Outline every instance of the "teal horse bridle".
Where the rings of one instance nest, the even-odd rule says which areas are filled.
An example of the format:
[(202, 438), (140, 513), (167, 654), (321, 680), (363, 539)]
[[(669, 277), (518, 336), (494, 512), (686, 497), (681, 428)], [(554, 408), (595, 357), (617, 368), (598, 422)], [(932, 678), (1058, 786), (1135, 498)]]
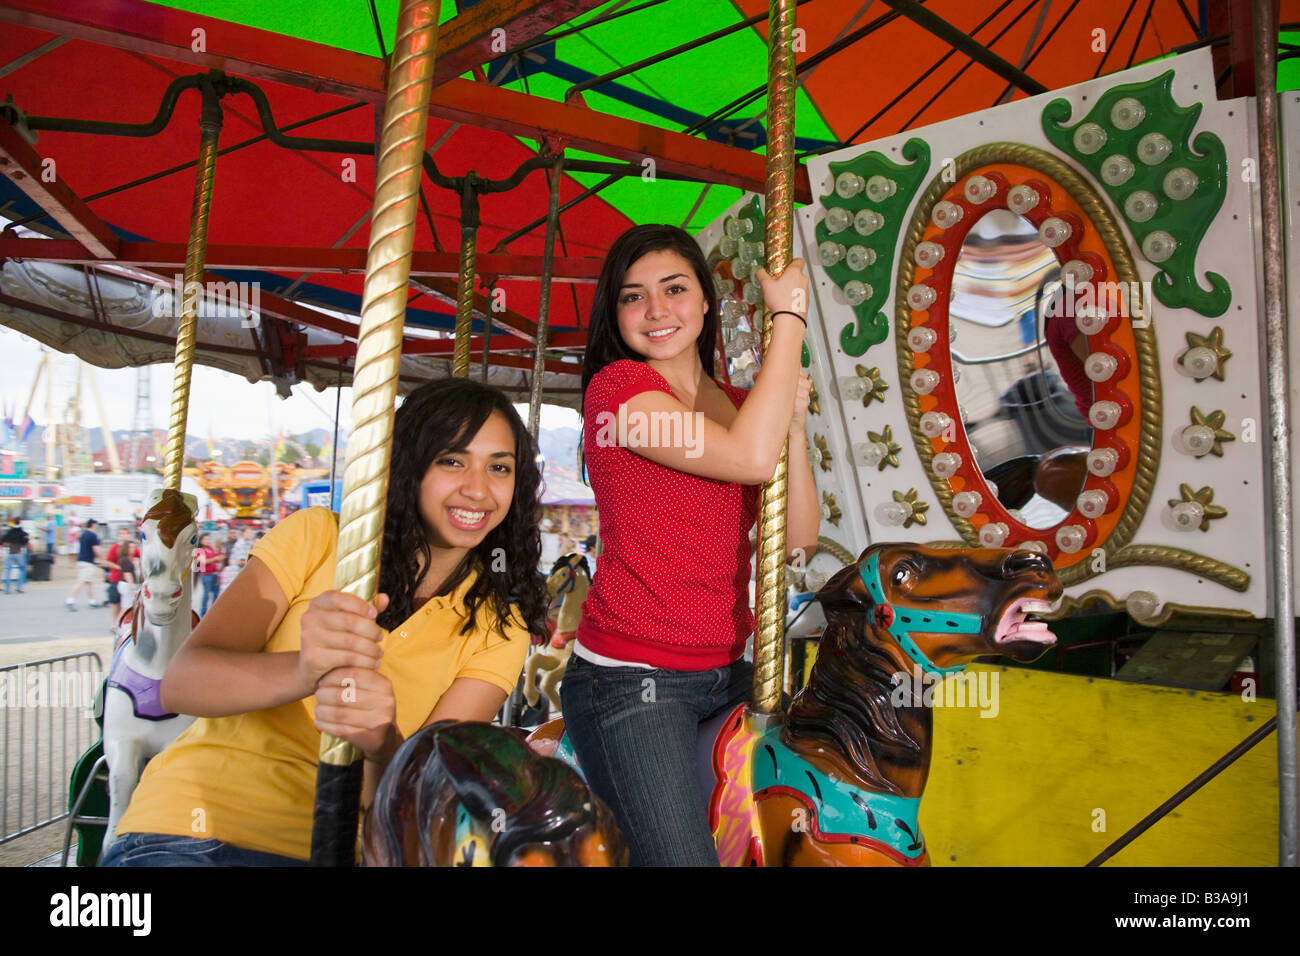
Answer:
[(965, 664), (945, 668), (937, 667), (910, 637), (911, 632), (963, 634), (979, 634), (984, 622), (984, 615), (956, 612), (929, 612), (908, 608), (896, 609), (886, 598), (879, 569), (878, 554), (872, 554), (868, 560), (860, 566), (860, 575), (875, 604), (876, 623), (887, 630), (907, 655), (919, 665), (925, 673), (942, 677), (963, 671)]

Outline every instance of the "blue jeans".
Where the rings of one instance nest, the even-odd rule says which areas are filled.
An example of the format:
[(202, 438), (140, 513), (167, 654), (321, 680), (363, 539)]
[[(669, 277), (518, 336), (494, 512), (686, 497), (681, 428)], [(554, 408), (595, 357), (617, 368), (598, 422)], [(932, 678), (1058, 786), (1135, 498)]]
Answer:
[(575, 655), (570, 659), (561, 688), (562, 708), (569, 737), (590, 788), (610, 807), (628, 844), (632, 866), (719, 866), (716, 850), (708, 824), (706, 795), (702, 793), (697, 771), (697, 735), (700, 723), (747, 700), (752, 688), (752, 665), (742, 659), (727, 667), (697, 672), (597, 666)]
[(200, 575), (203, 588), (203, 594), (202, 603), (200, 611), (200, 617), (205, 616), (211, 605), (217, 598), (219, 589), (218, 574), (214, 573)]
[(18, 554), (5, 554), (5, 564), (4, 581), (6, 594), (11, 593), (11, 576), (14, 569), (18, 569), (18, 591), (24, 591), (26, 583), (28, 568), (27, 556), (26, 551)]
[(303, 867), (309, 865), (308, 861), (270, 853), (239, 848), (213, 839), (198, 839), (181, 836), (146, 833), (127, 833), (119, 836), (100, 861), (100, 867)]

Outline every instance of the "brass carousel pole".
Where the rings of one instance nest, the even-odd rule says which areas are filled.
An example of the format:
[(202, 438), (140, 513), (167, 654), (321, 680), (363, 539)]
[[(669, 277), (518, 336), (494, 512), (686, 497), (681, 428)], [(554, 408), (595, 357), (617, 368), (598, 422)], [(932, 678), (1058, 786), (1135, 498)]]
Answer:
[[(768, 131), (766, 178), (765, 231), (766, 270), (775, 277), (782, 274), (792, 259), (793, 174), (794, 170), (794, 100), (795, 90), (793, 45), (795, 21), (795, 0), (769, 0)], [(750, 712), (761, 717), (772, 717), (779, 714), (783, 664), (785, 596), (786, 512), (788, 457), (788, 443), (783, 446), (775, 474), (762, 488), (759, 531), (753, 697)], [(763, 351), (767, 352), (772, 332), (772, 318), (765, 307), (763, 323)]]
[[(339, 526), (335, 587), (370, 601), (376, 592), (385, 512), (391, 441), (404, 318), (437, 35), (439, 0), (403, 0), (400, 8), (378, 154), (373, 212), (353, 386), (354, 402)], [(358, 750), (341, 739), (322, 734), (312, 835), (311, 861), (314, 865), (337, 866), (354, 864), (364, 762)]]
[(182, 310), (177, 331), (173, 371), (172, 396), (163, 477), (164, 488), (180, 491), (193, 362), (195, 353), (198, 311), (201, 298), (207, 235), (219, 138), (223, 119), (217, 91), (207, 76), (200, 80), (202, 105), (199, 123), (201, 136), (182, 294)]
[[(458, 378), (468, 378), (471, 354), (472, 313), (476, 262), (476, 238), (480, 215), (475, 173), (470, 172), (462, 180), (461, 237), (457, 294), (457, 314), (455, 330), (452, 376)], [(485, 316), (485, 320), (490, 324), (491, 316)]]
[(548, 210), (544, 246), (537, 326), (536, 348), (531, 388), (528, 427), (530, 435), (537, 441), (545, 364), (544, 350), (547, 346), (549, 327), (549, 308), (553, 278), (553, 267), (555, 236), (558, 228), (560, 183), (563, 164), (563, 150), (556, 157), (551, 171)]

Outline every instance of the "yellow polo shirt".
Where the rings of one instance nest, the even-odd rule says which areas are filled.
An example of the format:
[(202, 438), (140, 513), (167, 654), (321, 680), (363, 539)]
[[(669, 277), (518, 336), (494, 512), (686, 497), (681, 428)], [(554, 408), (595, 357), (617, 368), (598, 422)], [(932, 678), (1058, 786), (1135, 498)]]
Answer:
[[(230, 717), (198, 719), (147, 766), (118, 832), (158, 833), (215, 839), (240, 847), (305, 859), (310, 856), (310, 839), (320, 735), (314, 726), (314, 696), (274, 708)], [(488, 682), (509, 693), (515, 686), (529, 646), (529, 636), (516, 611), (506, 626), (507, 639), (503, 639), (488, 608), (480, 607), (475, 630), (460, 634), (465, 618), (463, 600), (475, 578), (472, 574), (450, 595), (433, 598), (385, 637), (379, 671), (393, 683), (398, 728), (404, 738), (419, 730), (454, 679), (472, 678)], [(266, 564), (290, 601), (286, 614), (264, 648), (265, 652), (296, 651), (300, 646), (300, 620), (312, 598), (334, 587), (338, 518), (326, 508), (300, 510), (259, 541), (251, 554)]]

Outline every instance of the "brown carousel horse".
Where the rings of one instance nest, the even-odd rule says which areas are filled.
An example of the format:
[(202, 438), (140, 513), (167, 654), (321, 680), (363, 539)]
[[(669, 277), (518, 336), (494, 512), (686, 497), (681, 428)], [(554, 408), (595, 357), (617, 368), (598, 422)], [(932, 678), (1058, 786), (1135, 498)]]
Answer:
[[(720, 860), (725, 865), (929, 865), (916, 817), (930, 762), (932, 718), (928, 697), (899, 692), (901, 683), (923, 673), (930, 681), (958, 671), (978, 656), (997, 655), (1028, 663), (1040, 656), (1056, 639), (1033, 615), (1046, 612), (1063, 591), (1047, 558), (1028, 551), (935, 548), (884, 544), (867, 549), (857, 563), (836, 574), (818, 594), (828, 620), (810, 678), (783, 720), (762, 726), (747, 721), (744, 706), (700, 728), (707, 756), (700, 770)], [(460, 824), (450, 837), (450, 791), (472, 793), (480, 820), (486, 807), (503, 811), (507, 828), (513, 813), (500, 794), (532, 794), (595, 814), (599, 844), (610, 849), (615, 838), (607, 809), (584, 788), (549, 797), (536, 781), (538, 773), (558, 774), (556, 757), (576, 765), (561, 721), (551, 721), (528, 738), (542, 762), (523, 772), (527, 760), (515, 750), (510, 760), (457, 757), (460, 764), (431, 772), (414, 765), (425, 758), (412, 752), (391, 767), (380, 789), (388, 817), (402, 822), (384, 850), (371, 850), (370, 821), (367, 825), (367, 860), (446, 860), (474, 836)], [(482, 725), (483, 740), (518, 742), (514, 732)], [(618, 860), (620, 850), (599, 854), (602, 860)], [(417, 779), (438, 796), (423, 797)], [(566, 862), (585, 855), (566, 850)], [(509, 857), (493, 850), (492, 861)]]

